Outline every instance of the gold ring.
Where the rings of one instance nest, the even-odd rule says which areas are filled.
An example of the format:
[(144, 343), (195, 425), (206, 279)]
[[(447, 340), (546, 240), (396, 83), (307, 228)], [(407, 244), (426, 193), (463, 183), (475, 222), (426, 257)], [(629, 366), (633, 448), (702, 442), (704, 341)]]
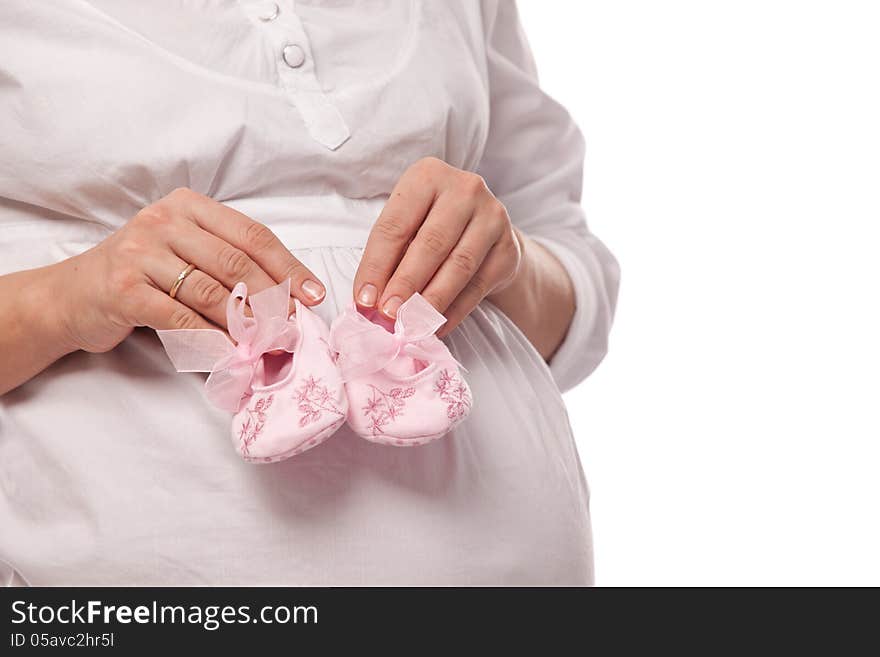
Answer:
[(180, 287), (187, 276), (195, 270), (195, 266), (192, 264), (188, 264), (186, 268), (178, 274), (176, 279), (169, 292), (169, 296), (173, 299), (176, 298), (177, 293)]

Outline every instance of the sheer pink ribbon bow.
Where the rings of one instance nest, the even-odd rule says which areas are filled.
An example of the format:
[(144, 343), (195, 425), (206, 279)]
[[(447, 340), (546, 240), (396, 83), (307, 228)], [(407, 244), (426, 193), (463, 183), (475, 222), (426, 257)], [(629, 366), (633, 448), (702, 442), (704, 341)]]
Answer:
[(447, 347), (438, 339), (432, 338), (436, 332), (446, 321), (445, 317), (417, 292), (399, 307), (393, 333), (365, 317), (353, 306), (345, 310), (332, 325), (330, 336), (330, 348), (339, 353), (337, 362), (345, 382), (383, 369), (401, 353), (430, 362), (451, 357)]
[(203, 329), (163, 330), (156, 331), (172, 363), (178, 372), (210, 372), (206, 385), (206, 394), (211, 403), (224, 410), (235, 413), (240, 409), (243, 399), (250, 393), (256, 365), (263, 354), (275, 350), (294, 351), (299, 332), (295, 323), (289, 320), (290, 279), (282, 283), (250, 296), (248, 300), (254, 317), (245, 316), (247, 286), (241, 281), (234, 287), (226, 308), (228, 331), (235, 344), (220, 330)]

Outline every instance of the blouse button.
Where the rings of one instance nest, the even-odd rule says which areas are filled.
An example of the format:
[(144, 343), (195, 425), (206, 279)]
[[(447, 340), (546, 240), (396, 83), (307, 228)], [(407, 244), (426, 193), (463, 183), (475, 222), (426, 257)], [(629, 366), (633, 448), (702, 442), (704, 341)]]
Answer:
[(285, 62), (290, 68), (298, 68), (305, 62), (305, 53), (300, 46), (293, 44), (285, 47), (282, 54)]
[(278, 4), (269, 2), (259, 14), (259, 20), (264, 22), (268, 22), (272, 21), (277, 18), (280, 12)]

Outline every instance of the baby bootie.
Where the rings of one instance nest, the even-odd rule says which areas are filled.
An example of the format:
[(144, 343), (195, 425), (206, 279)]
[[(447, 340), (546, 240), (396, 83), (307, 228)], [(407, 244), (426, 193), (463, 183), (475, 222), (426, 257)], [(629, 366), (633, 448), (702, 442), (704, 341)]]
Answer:
[(396, 446), (422, 445), (443, 436), (468, 415), (472, 404), (471, 392), (447, 346), (434, 335), (446, 319), (419, 294), (415, 294), (400, 306), (395, 323), (385, 319), (376, 311), (359, 311), (353, 304), (335, 319), (330, 329), (330, 347), (337, 355), (337, 364), (341, 370), (349, 402), (348, 422), (353, 431), (369, 441)]
[(295, 300), (295, 316), (288, 317), (290, 279), (283, 283), (253, 295), (248, 300), (254, 317), (247, 317), (244, 312), (247, 289), (244, 283), (237, 283), (227, 305), (228, 332), (235, 341), (234, 346), (221, 331), (196, 329), (156, 331), (178, 372), (211, 371), (206, 383), (206, 396), (216, 407), (233, 413), (232, 440), (238, 452), (246, 461), (263, 463), (279, 461), (310, 449), (330, 437), (345, 421), (348, 405), (341, 376), (329, 347), (327, 326), (316, 314)]

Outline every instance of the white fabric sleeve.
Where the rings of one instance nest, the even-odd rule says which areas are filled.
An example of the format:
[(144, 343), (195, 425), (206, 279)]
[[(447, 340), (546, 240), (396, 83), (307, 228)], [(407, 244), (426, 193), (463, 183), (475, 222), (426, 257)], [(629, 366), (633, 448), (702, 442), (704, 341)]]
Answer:
[(580, 203), (583, 176), (584, 140), (567, 111), (540, 89), (534, 62), (519, 20), (516, 4), (511, 0), (487, 0), (482, 4), (487, 43), (487, 60), (490, 97), (490, 125), (485, 151), (477, 169), (493, 192), (506, 207), (515, 226), (553, 253), (566, 269), (573, 283), (576, 295), (576, 311), (567, 335), (549, 363), (554, 379), (562, 392), (572, 388), (592, 372), (604, 357), (616, 302), (619, 279), (618, 263), (605, 246), (589, 232)]

